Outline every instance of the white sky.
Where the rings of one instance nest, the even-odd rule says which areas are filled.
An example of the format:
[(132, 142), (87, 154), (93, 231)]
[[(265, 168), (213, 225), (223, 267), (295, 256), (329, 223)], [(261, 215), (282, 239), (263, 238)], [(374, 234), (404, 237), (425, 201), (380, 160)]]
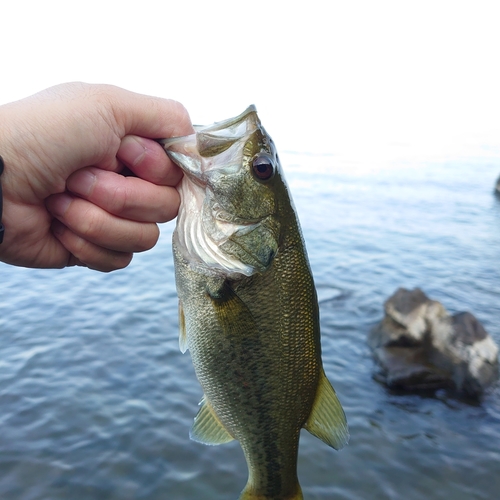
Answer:
[(314, 152), (341, 152), (368, 159), (384, 152), (388, 143), (408, 151), (457, 153), (481, 143), (500, 152), (500, 2), (467, 1), (292, 1), (254, 0), (250, 2), (205, 0), (39, 1), (3, 0), (0, 7), (0, 103), (18, 99), (54, 84), (74, 80), (110, 83), (140, 92), (178, 99), (187, 107), (195, 123), (209, 123), (239, 114), (250, 103), (256, 104), (263, 122), (281, 149)]

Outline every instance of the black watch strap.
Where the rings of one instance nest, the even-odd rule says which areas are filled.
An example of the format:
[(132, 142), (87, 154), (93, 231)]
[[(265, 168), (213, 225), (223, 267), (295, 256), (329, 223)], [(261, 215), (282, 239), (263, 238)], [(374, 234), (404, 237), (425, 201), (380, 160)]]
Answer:
[[(2, 219), (2, 215), (3, 201), (2, 192), (1, 181), (0, 183), (0, 244), (2, 243), (4, 235), (4, 231), (5, 229), (1, 221)], [(4, 163), (2, 158), (0, 155), (0, 177), (4, 169)]]

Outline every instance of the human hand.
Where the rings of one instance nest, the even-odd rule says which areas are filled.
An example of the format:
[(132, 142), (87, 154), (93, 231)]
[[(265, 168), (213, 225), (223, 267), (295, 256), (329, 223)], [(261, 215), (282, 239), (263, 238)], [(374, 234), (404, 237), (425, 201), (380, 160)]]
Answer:
[(151, 139), (186, 135), (193, 132), (189, 117), (183, 106), (174, 101), (136, 94), (113, 86), (72, 83), (53, 87), (20, 101), (0, 106), (0, 153), (6, 165), (2, 175), (4, 240), (0, 247), (0, 260), (11, 264), (29, 267), (58, 268), (73, 265), (81, 265), (102, 271), (110, 271), (128, 266), (134, 252), (143, 251), (153, 247), (159, 236), (158, 222), (164, 222), (176, 216), (179, 204), (179, 196), (175, 188), (182, 176), (180, 169), (168, 158), (161, 146)]

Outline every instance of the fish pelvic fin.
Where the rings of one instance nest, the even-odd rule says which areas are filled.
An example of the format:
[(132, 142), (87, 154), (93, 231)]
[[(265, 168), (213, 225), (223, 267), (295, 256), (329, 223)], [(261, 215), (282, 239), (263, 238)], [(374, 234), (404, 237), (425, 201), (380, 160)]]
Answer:
[(182, 303), (179, 299), (178, 315), (179, 319), (179, 346), (181, 353), (185, 353), (188, 348), (187, 341), (187, 334), (186, 329), (185, 316)]
[[(257, 493), (252, 489), (251, 485), (247, 484), (247, 485), (241, 494), (238, 500), (277, 500), (277, 496), (270, 496), (263, 494)], [(284, 496), (279, 496), (279, 500), (303, 500), (303, 496), (301, 488), (297, 482), (297, 487), (296, 492), (290, 495)]]
[(220, 421), (210, 403), (209, 403), (204, 396), (200, 403), (201, 407), (196, 416), (190, 432), (190, 438), (195, 441), (208, 445), (219, 445), (235, 440)]
[(349, 436), (348, 428), (345, 414), (340, 402), (338, 399), (334, 389), (322, 369), (320, 376), (316, 396), (311, 413), (304, 427), (309, 432), (333, 448), (339, 450), (348, 442)]

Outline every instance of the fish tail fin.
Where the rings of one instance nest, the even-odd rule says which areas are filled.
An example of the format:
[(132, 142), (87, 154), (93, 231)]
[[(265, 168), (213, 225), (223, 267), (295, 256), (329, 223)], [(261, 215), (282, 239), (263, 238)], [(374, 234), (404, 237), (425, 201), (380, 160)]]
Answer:
[[(250, 484), (247, 484), (245, 488), (242, 492), (238, 500), (274, 500), (278, 497), (274, 496), (276, 495), (270, 496), (255, 491)], [(293, 493), (287, 496), (279, 496), (280, 500), (303, 500), (303, 496), (301, 488), (297, 481), (296, 489), (295, 493)]]

